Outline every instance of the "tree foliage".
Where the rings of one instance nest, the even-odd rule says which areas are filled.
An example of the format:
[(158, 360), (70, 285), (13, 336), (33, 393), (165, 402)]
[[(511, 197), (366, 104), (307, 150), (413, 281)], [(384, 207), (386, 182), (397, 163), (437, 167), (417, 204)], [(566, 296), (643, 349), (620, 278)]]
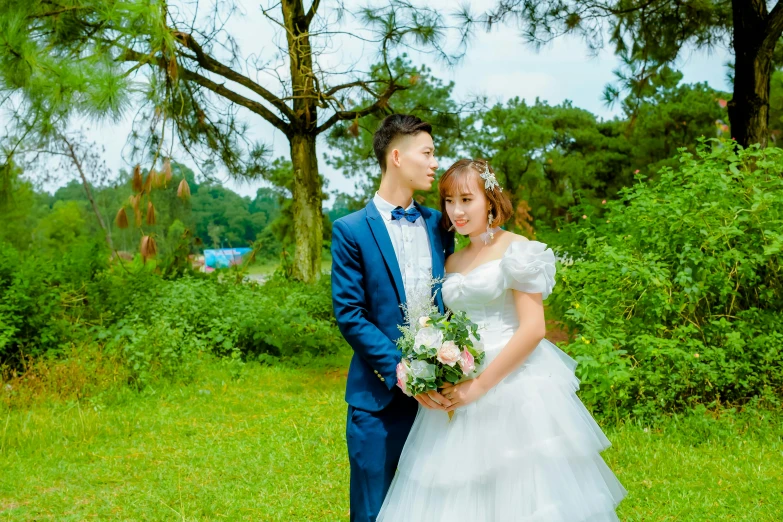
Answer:
[[(464, 116), (474, 109), (472, 103), (460, 104), (453, 96), (454, 82), (446, 83), (435, 77), (426, 65), (413, 66), (406, 56), (391, 64), (395, 76), (408, 78), (409, 87), (397, 94), (392, 102), (382, 111), (335, 125), (326, 137), (330, 148), (326, 162), (357, 183), (359, 200), (366, 200), (378, 189), (381, 174), (372, 144), (372, 137), (383, 118), (392, 113), (413, 114), (432, 124), (437, 155), (442, 168), (449, 158), (456, 159), (462, 140), (466, 139), (463, 127)], [(372, 77), (381, 79), (386, 73), (384, 63), (379, 63), (372, 67)]]
[[(283, 216), (282, 207), (290, 205), (290, 194), (274, 187), (259, 187), (254, 198), (241, 196), (211, 179), (199, 182), (191, 169), (177, 162), (172, 162), (172, 181), (150, 193), (150, 201), (155, 209), (156, 222), (150, 225), (145, 218), (147, 207), (141, 206), (142, 227), (119, 228), (114, 219), (118, 207), (125, 209), (130, 222), (134, 222), (134, 211), (128, 197), (132, 194), (132, 174), (122, 170), (115, 180), (102, 184), (90, 184), (98, 210), (110, 228), (116, 248), (124, 258), (136, 251), (143, 235), (153, 235), (162, 261), (179, 248), (183, 236), (189, 237), (186, 254), (199, 254), (202, 247), (245, 247), (262, 238), (264, 246), (259, 256), (275, 260), (283, 247), (290, 247), (292, 240), (290, 232), (286, 238), (281, 228), (290, 229), (290, 216)], [(10, 199), (0, 205), (0, 218), (5, 223), (0, 232), (0, 239), (23, 251), (36, 251), (43, 255), (76, 245), (81, 241), (92, 241), (104, 232), (96, 221), (81, 182), (73, 179), (52, 194), (38, 190), (18, 172), (12, 182)], [(193, 190), (188, 202), (177, 197), (177, 187), (184, 179)], [(289, 224), (284, 226), (279, 223), (287, 220)]]
[[(0, 20), (0, 40), (4, 41), (4, 61), (0, 63), (0, 85), (10, 93), (16, 124), (13, 140), (22, 140), (32, 132), (54, 132), (75, 113), (97, 116), (119, 116), (130, 101), (139, 107), (134, 143), (138, 151), (152, 159), (148, 169), (158, 168), (155, 161), (172, 155), (172, 144), (179, 143), (206, 170), (221, 166), (234, 176), (260, 177), (268, 167), (267, 147), (248, 138), (248, 117), (264, 120), (288, 138), (293, 169), (292, 204), (296, 249), (295, 276), (312, 282), (319, 270), (322, 239), (322, 181), (317, 166), (316, 137), (341, 121), (354, 119), (383, 110), (395, 93), (410, 86), (407, 77), (398, 77), (388, 65), (401, 50), (413, 46), (449, 56), (442, 47), (445, 25), (439, 12), (426, 6), (415, 6), (406, 0), (390, 0), (350, 12), (341, 5), (330, 9), (315, 0), (306, 5), (303, 0), (287, 0), (260, 7), (272, 31), (259, 41), (280, 43), (276, 53), (264, 57), (239, 48), (225, 21), (242, 13), (239, 4), (232, 1), (214, 3), (120, 2), (109, 0), (59, 0), (29, 2), (13, 1)], [(386, 67), (372, 76), (354, 65), (345, 73), (321, 63), (321, 55), (338, 47), (339, 39), (358, 39), (375, 47)], [(342, 21), (349, 17), (355, 26), (348, 30)]]
[[(437, 152), (442, 170), (459, 157), (485, 158), (491, 161), (516, 210), (515, 218), (510, 224), (532, 236), (540, 226), (554, 226), (559, 218), (572, 219), (568, 209), (579, 201), (599, 207), (604, 199), (615, 197), (619, 190), (631, 184), (636, 170), (653, 175), (664, 165), (676, 166), (675, 152), (682, 147), (693, 149), (699, 136), (715, 137), (720, 131), (727, 115), (720, 102), (728, 96), (703, 84), (682, 84), (682, 73), (668, 69), (636, 97), (627, 97), (622, 103), (624, 117), (603, 121), (594, 115), (567, 102), (554, 106), (538, 100), (531, 104), (517, 98), (490, 107), (478, 100), (462, 105), (452, 96), (453, 84), (445, 85), (424, 69), (417, 69), (416, 84), (398, 95), (392, 109), (416, 114), (433, 123)], [(381, 179), (372, 147), (372, 134), (381, 116), (367, 116), (356, 121), (336, 126), (327, 138), (333, 152), (327, 160), (351, 179), (364, 180), (355, 199), (344, 204), (346, 208), (357, 209), (372, 196)], [(437, 207), (437, 193), (421, 194), (426, 203)]]
[[(489, 28), (503, 22), (516, 24), (528, 42), (540, 46), (564, 34), (580, 35), (591, 49), (596, 50), (609, 44), (625, 64), (619, 75), (619, 86), (636, 97), (679, 58), (684, 49), (701, 48), (712, 49), (718, 45), (730, 46), (734, 53), (734, 91), (728, 107), (733, 135), (740, 144), (767, 143), (771, 64), (776, 45), (783, 32), (783, 2), (777, 2), (769, 10), (767, 0), (613, 0), (609, 1), (583, 0), (497, 0), (493, 8), (477, 17), (463, 9), (464, 29), (466, 36), (478, 25)], [(618, 86), (608, 88), (610, 95), (618, 93)]]

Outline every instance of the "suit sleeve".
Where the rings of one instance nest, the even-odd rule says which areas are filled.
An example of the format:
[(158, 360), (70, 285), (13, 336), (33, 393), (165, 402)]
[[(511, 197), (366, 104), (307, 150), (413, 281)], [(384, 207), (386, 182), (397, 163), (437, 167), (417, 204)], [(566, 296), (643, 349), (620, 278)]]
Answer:
[(356, 242), (345, 223), (338, 221), (334, 223), (332, 242), (332, 296), (334, 311), (338, 326), (345, 339), (356, 353), (385, 379), (385, 383), (390, 390), (396, 385), (396, 368), (401, 358), (401, 354), (394, 343), (374, 324), (367, 319), (365, 283), (361, 266), (361, 257)]

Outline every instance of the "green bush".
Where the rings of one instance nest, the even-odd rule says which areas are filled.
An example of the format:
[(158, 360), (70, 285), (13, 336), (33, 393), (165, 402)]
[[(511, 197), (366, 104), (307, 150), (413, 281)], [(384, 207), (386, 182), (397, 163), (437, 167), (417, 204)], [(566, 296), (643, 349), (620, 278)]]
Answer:
[(97, 341), (126, 364), (133, 380), (142, 385), (158, 379), (188, 378), (203, 353), (236, 360), (259, 359), (267, 361), (305, 359), (333, 354), (346, 346), (332, 315), (329, 279), (325, 277), (313, 285), (294, 282), (277, 273), (265, 285), (232, 283), (237, 279), (221, 273), (208, 275), (184, 271), (184, 276), (174, 277), (160, 268), (166, 264), (144, 263), (139, 259), (129, 264), (108, 266), (109, 253), (99, 243), (82, 243), (54, 256), (33, 257), (30, 253), (20, 253), (8, 244), (0, 245), (0, 365), (20, 370), (23, 366), (23, 356), (55, 356), (69, 343)]
[[(166, 374), (178, 364), (188, 365), (198, 351), (235, 359), (308, 358), (336, 353), (345, 345), (333, 319), (328, 278), (323, 278), (315, 285), (307, 285), (275, 276), (264, 285), (226, 283), (215, 277), (184, 277), (174, 280), (164, 280), (156, 275), (142, 270), (129, 276), (117, 271), (107, 275), (100, 285), (106, 289), (105, 309), (111, 312), (111, 319), (98, 331), (101, 338), (110, 339), (114, 350), (125, 355), (140, 382), (158, 374), (146, 368), (158, 368)], [(142, 341), (154, 330), (160, 332), (167, 328), (176, 334), (162, 336), (153, 343)]]
[(55, 353), (66, 343), (76, 337), (72, 325), (80, 321), (84, 311), (85, 285), (94, 275), (105, 268), (108, 255), (99, 243), (86, 242), (65, 250), (56, 256), (48, 257), (44, 255), (25, 255), (8, 244), (0, 244), (0, 365), (18, 366), (24, 357)]
[(186, 380), (191, 377), (204, 347), (196, 336), (190, 335), (190, 327), (174, 326), (165, 317), (155, 317), (149, 322), (144, 321), (137, 315), (122, 319), (110, 328), (99, 333), (99, 339), (109, 337), (105, 346), (111, 355), (118, 355), (129, 371), (129, 377), (139, 384), (146, 384), (160, 379), (173, 380)]
[(578, 374), (583, 383), (582, 398), (598, 412), (620, 416), (632, 414), (642, 416), (681, 409), (697, 404), (740, 403), (755, 396), (780, 397), (783, 385), (783, 283), (780, 264), (783, 237), (783, 151), (774, 148), (738, 150), (714, 141), (701, 143), (696, 155), (681, 152), (679, 169), (662, 169), (658, 182), (640, 182), (622, 192), (619, 200), (608, 202), (602, 212), (576, 208), (578, 219), (546, 237), (561, 259), (568, 260), (559, 267), (558, 284), (549, 305), (578, 335), (564, 348), (579, 361)]

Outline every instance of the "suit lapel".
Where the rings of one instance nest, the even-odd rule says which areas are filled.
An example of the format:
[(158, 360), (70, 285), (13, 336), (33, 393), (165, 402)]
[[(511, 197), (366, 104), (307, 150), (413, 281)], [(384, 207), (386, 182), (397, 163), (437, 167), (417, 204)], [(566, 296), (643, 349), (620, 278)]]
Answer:
[(405, 292), (399, 265), (389, 234), (384, 221), (374, 203), (371, 200), (366, 207), (367, 217), (368, 224), (380, 251), (384, 259), (386, 265), (392, 276), (398, 300), (401, 305), (404, 305), (406, 301)]

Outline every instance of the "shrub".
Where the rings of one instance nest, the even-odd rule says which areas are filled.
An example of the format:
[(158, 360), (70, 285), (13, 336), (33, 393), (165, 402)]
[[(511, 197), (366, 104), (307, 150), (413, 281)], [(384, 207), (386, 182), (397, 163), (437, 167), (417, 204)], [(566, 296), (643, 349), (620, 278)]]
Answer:
[[(132, 365), (144, 368), (148, 360), (164, 370), (166, 366), (162, 357), (166, 354), (173, 361), (186, 361), (190, 352), (206, 351), (216, 355), (237, 358), (275, 358), (312, 357), (333, 354), (345, 346), (333, 318), (328, 278), (323, 278), (314, 286), (276, 276), (263, 285), (226, 283), (215, 277), (184, 277), (174, 280), (165, 280), (153, 274), (143, 272), (129, 276), (116, 271), (100, 284), (107, 289), (106, 308), (111, 311), (112, 318), (100, 335), (117, 343), (131, 343), (120, 350), (133, 360)], [(148, 350), (140, 348), (144, 342), (134, 340), (142, 333), (154, 329), (162, 332), (167, 328), (178, 334), (166, 337)], [(189, 347), (184, 352), (174, 349), (175, 343)]]
[(232, 283), (233, 278), (182, 271), (176, 272), (163, 270), (154, 262), (143, 263), (138, 259), (124, 265), (107, 266), (109, 255), (99, 242), (75, 246), (50, 259), (22, 254), (9, 245), (0, 245), (0, 366), (23, 372), (27, 357), (54, 356), (73, 343), (100, 343), (111, 357), (115, 357), (127, 367), (127, 377), (141, 385), (160, 379), (188, 379), (203, 353), (239, 360), (251, 358), (268, 360), (310, 358), (333, 354), (346, 346), (333, 320), (329, 281), (325, 276), (314, 286), (296, 282), (277, 274), (264, 285)]
[(559, 268), (558, 285), (549, 306), (579, 335), (564, 348), (579, 360), (578, 373), (583, 383), (582, 399), (597, 411), (619, 415), (646, 415), (685, 408), (700, 403), (740, 402), (767, 394), (780, 394), (783, 384), (783, 283), (780, 265), (783, 236), (783, 152), (779, 149), (737, 149), (717, 143), (702, 142), (696, 154), (681, 153), (679, 170), (664, 168), (655, 183), (639, 182), (622, 192), (619, 200), (606, 203), (604, 212), (575, 208), (579, 218), (547, 238), (561, 259), (570, 260)]
[(17, 250), (8, 244), (0, 244), (0, 363), (15, 366), (19, 365), (26, 356), (36, 356), (55, 351), (70, 337), (67, 318), (65, 312), (67, 306), (78, 306), (79, 298), (78, 292), (63, 283), (63, 278), (58, 275), (57, 265), (43, 258), (35, 258), (21, 255)]
[(111, 336), (106, 344), (107, 351), (111, 354), (119, 356), (127, 368), (129, 378), (140, 386), (160, 379), (173, 380), (188, 380), (192, 375), (199, 358), (199, 352), (204, 350), (197, 336), (191, 335), (187, 326), (174, 326), (164, 317), (153, 317), (151, 321), (142, 321), (138, 315), (120, 319), (117, 324), (99, 334), (99, 339)]

